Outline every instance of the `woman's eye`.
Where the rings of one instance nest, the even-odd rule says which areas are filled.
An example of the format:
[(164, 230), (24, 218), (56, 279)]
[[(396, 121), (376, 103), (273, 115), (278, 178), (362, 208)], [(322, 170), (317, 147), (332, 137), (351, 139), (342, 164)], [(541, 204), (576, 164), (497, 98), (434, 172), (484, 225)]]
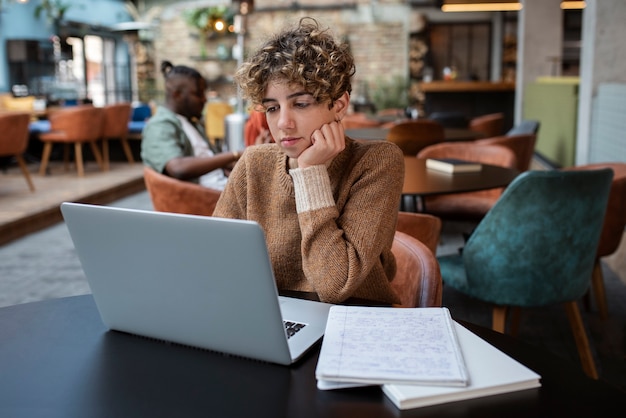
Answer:
[(309, 103), (301, 102), (297, 102), (299, 103), (295, 103), (295, 107), (300, 108), (305, 108), (309, 106)]
[(274, 106), (270, 106), (272, 107), (267, 107), (265, 110), (266, 113), (271, 113), (275, 111), (276, 109), (276, 107)]

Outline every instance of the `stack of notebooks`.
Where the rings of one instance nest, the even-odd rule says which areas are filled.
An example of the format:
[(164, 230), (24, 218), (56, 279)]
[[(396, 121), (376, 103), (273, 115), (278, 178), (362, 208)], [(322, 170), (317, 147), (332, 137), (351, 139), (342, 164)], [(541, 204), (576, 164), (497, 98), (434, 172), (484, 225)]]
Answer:
[(331, 307), (316, 371), (319, 389), (326, 390), (368, 385), (381, 385), (384, 393), (401, 410), (539, 387), (540, 376), (452, 320), (448, 308), (394, 308), (347, 306), (338, 306)]

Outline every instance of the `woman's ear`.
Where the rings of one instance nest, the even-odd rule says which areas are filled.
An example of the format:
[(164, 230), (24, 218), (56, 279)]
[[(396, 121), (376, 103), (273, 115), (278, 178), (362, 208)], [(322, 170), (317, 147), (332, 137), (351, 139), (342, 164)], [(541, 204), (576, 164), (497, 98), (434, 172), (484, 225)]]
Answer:
[(336, 113), (337, 118), (340, 120), (345, 116), (348, 110), (350, 101), (350, 96), (348, 92), (344, 92), (334, 103), (333, 107)]

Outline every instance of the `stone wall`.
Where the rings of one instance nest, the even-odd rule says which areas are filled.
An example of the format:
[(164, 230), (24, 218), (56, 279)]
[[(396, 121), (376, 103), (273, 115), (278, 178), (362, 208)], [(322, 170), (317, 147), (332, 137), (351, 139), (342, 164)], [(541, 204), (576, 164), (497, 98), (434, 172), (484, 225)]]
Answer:
[[(354, 55), (357, 69), (353, 85), (353, 97), (371, 95), (379, 85), (391, 79), (408, 77), (408, 55), (409, 35), (422, 20), (401, 0), (353, 0), (299, 0), (300, 10), (291, 9), (292, 0), (256, 0), (254, 12), (248, 16), (247, 34), (245, 42), (246, 52), (254, 49), (269, 35), (279, 30), (286, 25), (296, 23), (303, 16), (313, 16), (324, 26), (328, 26), (337, 38), (348, 40)], [(201, 46), (197, 32), (186, 24), (183, 15), (183, 5), (172, 5), (164, 8), (159, 19), (159, 24), (153, 39), (157, 90), (163, 90), (163, 80), (158, 71), (161, 61), (166, 60), (196, 68), (211, 80), (221, 69), (221, 77), (210, 86), (224, 99), (232, 99), (237, 93), (229, 78), (236, 66), (236, 61), (220, 61), (218, 70), (216, 62), (199, 60)], [(207, 44), (209, 56), (220, 43), (230, 49), (236, 42), (236, 36), (211, 38)]]

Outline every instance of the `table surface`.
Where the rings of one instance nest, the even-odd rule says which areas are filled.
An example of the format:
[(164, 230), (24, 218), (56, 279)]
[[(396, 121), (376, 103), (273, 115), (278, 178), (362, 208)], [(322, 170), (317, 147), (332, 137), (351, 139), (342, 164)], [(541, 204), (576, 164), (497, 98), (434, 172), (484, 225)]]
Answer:
[(462, 324), (489, 342), (542, 375), (542, 387), (534, 389), (403, 411), (396, 408), (376, 386), (336, 391), (319, 391), (314, 376), (320, 343), (292, 367), (275, 365), (106, 330), (100, 320), (93, 298), (85, 295), (0, 308), (0, 416), (13, 418), (34, 417), (204, 417), (352, 417), (367, 418), (445, 416), (515, 417), (556, 416), (581, 417), (622, 415), (626, 407), (626, 394), (605, 382), (590, 379), (583, 374), (578, 364), (572, 364), (550, 353), (488, 329), (467, 323)]
[[(354, 139), (373, 140), (385, 140), (387, 133), (390, 129), (379, 127), (373, 127), (369, 128), (362, 128), (346, 129), (346, 135)], [(460, 141), (470, 141), (482, 138), (484, 135), (469, 129), (459, 128), (444, 128), (445, 142)]]
[(405, 172), (403, 190), (402, 194), (407, 195), (426, 196), (440, 194), (468, 192), (489, 189), (506, 186), (519, 174), (519, 170), (486, 164), (482, 164), (482, 168), (480, 172), (465, 173), (458, 173), (452, 174), (426, 168), (426, 159), (414, 157), (404, 156)]

